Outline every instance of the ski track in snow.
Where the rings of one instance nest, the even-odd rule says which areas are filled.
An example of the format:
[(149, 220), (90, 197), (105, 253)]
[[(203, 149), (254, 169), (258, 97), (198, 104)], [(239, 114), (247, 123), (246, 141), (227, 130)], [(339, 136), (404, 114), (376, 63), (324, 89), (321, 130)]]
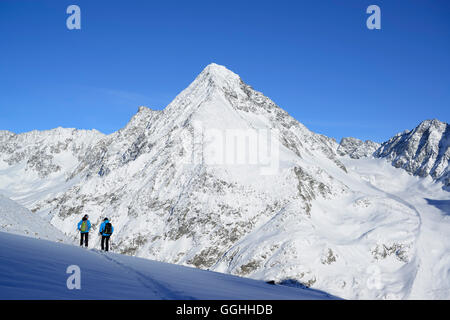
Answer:
[(180, 300), (184, 299), (193, 300), (197, 299), (183, 293), (171, 290), (154, 279), (147, 276), (135, 269), (121, 262), (117, 259), (115, 259), (108, 253), (96, 250), (92, 251), (100, 255), (109, 261), (114, 263), (125, 270), (128, 273), (134, 274), (136, 278), (143, 286), (151, 291), (158, 297), (162, 300)]

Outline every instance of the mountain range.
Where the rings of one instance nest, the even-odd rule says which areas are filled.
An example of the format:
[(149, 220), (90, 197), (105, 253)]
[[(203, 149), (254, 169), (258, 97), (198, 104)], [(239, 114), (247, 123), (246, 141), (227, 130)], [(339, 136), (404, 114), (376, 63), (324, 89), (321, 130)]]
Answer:
[[(104, 217), (110, 218), (116, 231), (111, 241), (119, 253), (270, 281), (297, 284), (325, 291), (344, 298), (404, 299), (409, 298), (450, 298), (450, 168), (450, 133), (448, 124), (437, 120), (425, 120), (412, 130), (400, 133), (383, 143), (347, 138), (338, 143), (333, 139), (311, 131), (268, 98), (248, 85), (236, 74), (222, 66), (210, 64), (165, 109), (156, 111), (142, 106), (125, 127), (108, 136), (95, 130), (57, 129), (18, 134), (0, 130), (0, 193), (20, 204), (73, 240), (79, 236), (75, 226), (84, 214), (89, 214), (95, 235)], [(91, 244), (98, 246), (99, 241), (94, 235)]]

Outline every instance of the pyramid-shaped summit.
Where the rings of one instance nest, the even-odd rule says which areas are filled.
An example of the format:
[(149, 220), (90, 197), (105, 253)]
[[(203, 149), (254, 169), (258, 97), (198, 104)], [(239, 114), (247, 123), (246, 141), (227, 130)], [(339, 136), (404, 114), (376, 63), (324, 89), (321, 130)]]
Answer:
[[(239, 76), (225, 67), (214, 63), (211, 63), (202, 70), (190, 85), (177, 96), (166, 108), (169, 113), (175, 108), (174, 112), (190, 112), (189, 106), (190, 107), (195, 109), (208, 101), (211, 102), (218, 102), (220, 97), (225, 98), (229, 96), (237, 96), (242, 95), (242, 87), (245, 85)], [(180, 110), (180, 108), (184, 109), (189, 108), (187, 110)]]
[(199, 122), (204, 129), (227, 131), (225, 130), (261, 130), (276, 131), (280, 138), (279, 143), (284, 151), (294, 157), (314, 158), (314, 153), (318, 153), (321, 158), (326, 158), (343, 170), (343, 165), (336, 159), (336, 154), (333, 150), (337, 148), (336, 142), (332, 139), (312, 132), (263, 94), (245, 83), (237, 74), (223, 66), (212, 63), (206, 66), (203, 70), (188, 87), (179, 94), (164, 110), (165, 128), (159, 128), (159, 132), (171, 132), (174, 127), (190, 127)]
[(232, 71), (225, 67), (225, 66), (214, 63), (211, 63), (205, 67), (201, 73), (207, 73), (216, 76), (221, 77), (219, 76), (226, 77), (240, 77)]

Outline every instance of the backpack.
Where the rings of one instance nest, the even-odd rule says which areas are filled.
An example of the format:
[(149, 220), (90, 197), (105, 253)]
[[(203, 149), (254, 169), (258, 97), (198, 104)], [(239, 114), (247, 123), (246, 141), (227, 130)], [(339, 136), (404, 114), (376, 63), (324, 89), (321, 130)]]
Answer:
[(103, 234), (112, 234), (112, 224), (109, 222), (107, 222), (104, 227), (103, 232)]
[(88, 228), (87, 221), (85, 220), (83, 220), (81, 225), (80, 230), (82, 232), (86, 232)]

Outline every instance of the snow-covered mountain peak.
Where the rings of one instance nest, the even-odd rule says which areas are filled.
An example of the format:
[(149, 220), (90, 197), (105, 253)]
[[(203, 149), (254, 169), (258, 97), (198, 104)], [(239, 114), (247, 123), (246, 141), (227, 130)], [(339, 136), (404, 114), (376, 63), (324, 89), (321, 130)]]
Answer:
[(217, 105), (218, 100), (221, 100), (226, 92), (233, 92), (235, 96), (240, 90), (242, 81), (238, 75), (222, 66), (212, 63), (204, 68), (190, 85), (185, 89), (169, 104), (165, 110), (166, 114), (176, 113), (177, 114), (183, 113), (187, 116), (196, 111), (199, 107), (212, 104)]
[(151, 109), (146, 106), (139, 106), (138, 109), (138, 113), (146, 113), (152, 111)]
[(240, 77), (232, 71), (228, 69), (224, 66), (213, 63), (211, 63), (203, 69), (203, 71), (199, 74), (198, 79), (205, 78), (211, 81), (213, 81), (218, 85), (222, 85), (225, 83), (232, 83), (233, 81), (238, 83), (240, 81)]
[(419, 130), (445, 130), (445, 129), (448, 125), (448, 124), (437, 119), (427, 119), (429, 120), (425, 120), (420, 123), (417, 128)]
[(378, 157), (390, 160), (395, 167), (402, 168), (415, 175), (423, 177), (429, 175), (434, 179), (441, 181), (446, 185), (450, 185), (450, 171), (449, 167), (450, 153), (450, 127), (448, 123), (442, 122), (436, 119), (425, 120), (412, 130), (398, 134), (382, 144), (380, 148), (373, 154)]
[(151, 108), (144, 106), (139, 106), (138, 109), (137, 113), (132, 117), (125, 127), (119, 130), (118, 132), (126, 130), (132, 127), (138, 126), (145, 127), (149, 124), (147, 123), (152, 117), (161, 112), (160, 110), (152, 110)]
[(363, 141), (359, 139), (351, 137), (344, 137), (341, 141), (337, 150), (338, 154), (342, 156), (348, 155), (350, 158), (357, 159), (366, 157), (370, 156), (379, 148), (380, 144), (369, 140)]
[(195, 88), (198, 86), (206, 85), (206, 87), (210, 88), (212, 87), (220, 89), (234, 89), (236, 90), (241, 82), (240, 76), (223, 66), (213, 63), (211, 63), (204, 68), (190, 85), (187, 89), (191, 88)]
[(6, 130), (0, 130), (0, 143), (2, 143), (7, 140), (11, 138), (11, 137), (15, 135), (14, 133)]

